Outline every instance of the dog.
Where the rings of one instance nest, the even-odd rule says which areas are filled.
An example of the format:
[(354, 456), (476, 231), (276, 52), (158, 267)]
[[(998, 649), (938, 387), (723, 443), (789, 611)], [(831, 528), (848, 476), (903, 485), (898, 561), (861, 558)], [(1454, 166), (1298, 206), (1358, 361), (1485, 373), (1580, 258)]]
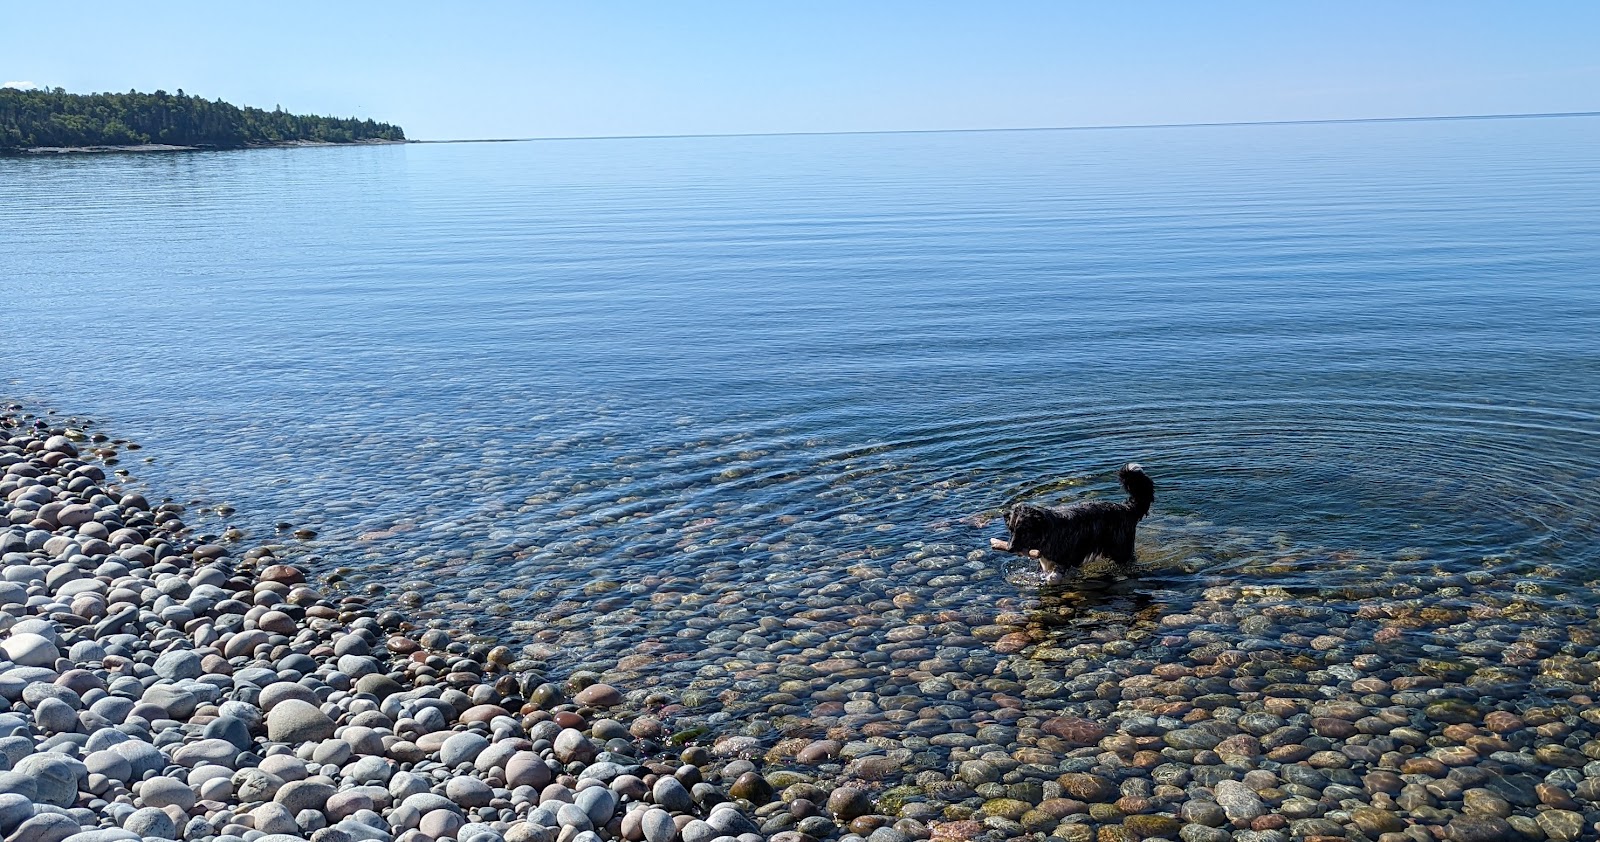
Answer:
[(1052, 584), (1060, 581), (1066, 569), (1079, 566), (1091, 556), (1102, 556), (1120, 565), (1132, 563), (1134, 555), (1134, 540), (1138, 522), (1147, 515), (1154, 500), (1154, 484), (1138, 463), (1130, 463), (1119, 469), (1118, 478), (1129, 498), (1124, 502), (1086, 501), (1059, 508), (1048, 508), (1026, 503), (1014, 504), (1005, 513), (1005, 523), (1011, 534), (1010, 540), (991, 538), (991, 548), (1037, 559), (1046, 583)]

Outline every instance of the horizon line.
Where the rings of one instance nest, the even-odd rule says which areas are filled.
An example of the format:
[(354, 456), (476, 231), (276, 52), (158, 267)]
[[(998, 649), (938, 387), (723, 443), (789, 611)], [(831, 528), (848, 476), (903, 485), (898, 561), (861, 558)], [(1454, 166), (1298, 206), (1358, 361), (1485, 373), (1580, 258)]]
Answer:
[(1006, 132), (1091, 131), (1129, 129), (1148, 129), (1370, 123), (1589, 117), (1600, 117), (1600, 111), (1549, 112), (1414, 116), (1196, 122), (1179, 123), (1111, 124), (1066, 126), (925, 129), (838, 130), (614, 135), (544, 136), (512, 138), (415, 139), (405, 142), (421, 144), (471, 143), (503, 143), (582, 140), (667, 139), (814, 136)]

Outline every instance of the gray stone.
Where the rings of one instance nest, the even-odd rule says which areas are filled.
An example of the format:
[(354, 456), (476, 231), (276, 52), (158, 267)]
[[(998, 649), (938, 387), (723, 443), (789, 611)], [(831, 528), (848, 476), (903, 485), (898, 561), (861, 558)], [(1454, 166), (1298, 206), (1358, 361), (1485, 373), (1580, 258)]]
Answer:
[(25, 798), (30, 802), (37, 800), (38, 792), (38, 783), (31, 776), (14, 771), (0, 772), (0, 795), (14, 795)]
[(169, 680), (197, 679), (204, 674), (200, 655), (191, 650), (170, 650), (157, 657), (154, 667), (156, 674)]
[(518, 751), (506, 761), (505, 767), (507, 786), (513, 788), (520, 786), (530, 786), (538, 789), (542, 788), (552, 780), (552, 775), (547, 765), (537, 753), (530, 751)]
[(447, 798), (430, 792), (420, 792), (406, 797), (401, 803), (404, 806), (415, 810), (422, 815), (437, 810), (450, 810), (459, 812), (460, 808)]
[(316, 706), (299, 699), (291, 699), (278, 702), (267, 713), (268, 738), (273, 742), (300, 743), (318, 741), (332, 737), (335, 729), (335, 723)]
[(576, 804), (564, 803), (557, 808), (557, 819), (562, 828), (575, 828), (580, 831), (593, 829), (593, 823), (586, 810)]
[(202, 738), (227, 740), (238, 751), (248, 751), (254, 747), (249, 728), (249, 723), (235, 716), (223, 715), (206, 724), (202, 732)]
[(67, 703), (55, 698), (45, 698), (38, 703), (34, 711), (35, 720), (42, 729), (48, 733), (75, 733), (81, 728), (77, 712)]
[(186, 783), (174, 778), (157, 776), (144, 781), (140, 784), (138, 792), (139, 800), (143, 806), (160, 807), (174, 805), (186, 812), (193, 807), (197, 799), (194, 793)]
[(36, 785), (36, 800), (62, 807), (71, 807), (76, 800), (80, 785), (87, 781), (87, 769), (81, 761), (58, 754), (42, 753), (23, 758), (16, 766), (15, 772), (32, 778)]
[(157, 705), (165, 710), (171, 718), (181, 721), (187, 720), (193, 713), (200, 701), (195, 694), (172, 685), (158, 683), (147, 689), (143, 695), (141, 701)]
[(267, 801), (273, 798), (285, 782), (281, 777), (257, 768), (252, 767), (239, 770), (231, 778), (237, 798), (245, 802)]
[(348, 837), (356, 842), (390, 842), (392, 835), (380, 829), (353, 819), (345, 819), (330, 826), (330, 829), (335, 829), (348, 835)]
[(454, 837), (459, 828), (465, 824), (464, 818), (457, 811), (442, 809), (435, 809), (424, 814), (419, 821), (418, 828), (424, 835), (432, 839), (439, 839), (445, 837)]
[(504, 837), (505, 842), (556, 842), (558, 832), (552, 828), (529, 822), (519, 822), (514, 824), (505, 832)]
[(335, 787), (327, 783), (315, 779), (290, 782), (281, 787), (274, 797), (274, 801), (283, 805), (292, 813), (297, 814), (304, 810), (321, 810), (336, 791)]
[(231, 742), (224, 739), (210, 738), (182, 745), (172, 753), (172, 761), (180, 766), (191, 767), (202, 765), (219, 765), (232, 768), (240, 749)]
[(273, 674), (271, 679), (262, 689), (258, 698), (259, 707), (268, 714), (280, 703), (292, 698), (313, 705), (317, 704), (317, 698), (310, 688), (296, 682), (277, 680), (277, 675)]
[(130, 765), (130, 777), (135, 780), (142, 778), (148, 772), (162, 770), (168, 763), (168, 758), (158, 749), (146, 741), (131, 739), (111, 746), (109, 750), (121, 755)]
[(346, 778), (358, 784), (388, 785), (395, 772), (395, 765), (390, 761), (380, 756), (367, 756), (358, 759), (343, 768), (343, 773)]
[(599, 786), (591, 786), (577, 792), (574, 798), (574, 804), (585, 811), (594, 827), (603, 827), (614, 815), (618, 801), (616, 795), (607, 788)]
[(719, 836), (718, 831), (703, 820), (696, 819), (687, 823), (681, 830), (682, 842), (710, 842)]
[(736, 836), (746, 833), (759, 833), (761, 828), (730, 803), (713, 809), (706, 818), (706, 822), (718, 831), (719, 835)]
[(465, 808), (474, 808), (487, 806), (493, 797), (493, 791), (487, 784), (477, 778), (462, 775), (450, 778), (446, 783), (445, 795), (454, 803)]
[(10, 842), (58, 842), (78, 833), (83, 829), (76, 820), (68, 816), (56, 813), (42, 813), (29, 819), (17, 828)]
[(652, 799), (655, 804), (671, 812), (686, 812), (692, 808), (693, 802), (689, 792), (677, 778), (670, 776), (661, 776), (652, 788)]
[(678, 830), (671, 814), (666, 810), (658, 808), (652, 808), (645, 810), (641, 819), (641, 826), (646, 842), (672, 842), (678, 837)]
[(567, 728), (558, 733), (553, 743), (553, 751), (557, 759), (564, 763), (569, 763), (574, 761), (587, 763), (595, 758), (597, 750), (593, 743), (581, 732), (575, 729)]
[(463, 732), (452, 736), (445, 740), (439, 751), (440, 761), (446, 767), (453, 768), (462, 763), (469, 763), (491, 744), (485, 736), (472, 732)]
[(34, 809), (32, 799), (16, 793), (0, 793), (0, 836), (8, 834), (34, 814)]
[(281, 804), (274, 802), (268, 802), (250, 811), (256, 829), (268, 834), (298, 834), (299, 828), (292, 813)]
[(41, 635), (34, 633), (23, 632), (13, 634), (0, 644), (0, 649), (6, 658), (19, 665), (39, 667), (52, 667), (60, 656), (59, 651), (53, 642)]
[(91, 830), (80, 832), (66, 838), (63, 842), (139, 842), (142, 838), (139, 834), (119, 828)]
[(175, 839), (177, 835), (177, 825), (166, 812), (156, 807), (143, 807), (134, 811), (123, 823), (123, 829), (137, 834), (141, 837), (156, 837), (166, 839)]

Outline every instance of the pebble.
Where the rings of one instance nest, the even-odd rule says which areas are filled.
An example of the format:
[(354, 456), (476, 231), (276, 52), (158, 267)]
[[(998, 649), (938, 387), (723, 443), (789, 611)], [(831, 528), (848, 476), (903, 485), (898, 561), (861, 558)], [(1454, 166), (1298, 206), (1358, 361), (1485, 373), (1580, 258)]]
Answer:
[[(1253, 572), (1188, 595), (1161, 595), (1144, 618), (1086, 599), (1108, 618), (1059, 627), (1037, 621), (1076, 610), (1028, 596), (975, 605), (960, 596), (990, 570), (983, 554), (929, 543), (873, 549), (814, 582), (765, 579), (761, 598), (701, 599), (722, 573), (644, 581), (584, 577), (584, 599), (547, 599), (515, 643), (444, 632), (436, 614), (419, 623), (352, 589), (324, 592), (325, 562), (206, 539), (174, 523), (203, 515), (137, 505), (77, 458), (43, 459), (34, 427), (0, 428), (0, 528), (0, 647), (14, 666), (0, 669), (0, 694), (21, 714), (1, 712), (0, 832), (32, 822), (42, 834), (68, 829), (56, 812), (33, 814), (33, 801), (79, 812), (72, 826), (114, 835), (161, 812), (185, 838), (422, 839), (572, 841), (627, 836), (652, 842), (805, 837), (893, 842), (1038, 834), (1065, 839), (1180, 838), (1192, 842), (1357, 836), (1390, 842), (1430, 827), (1445, 839), (1587, 838), (1600, 794), (1595, 705), (1594, 618), (1521, 616), (1487, 589), (1470, 606), (1448, 591), (1474, 582), (1411, 574), (1412, 597), (1296, 597), (1250, 582)], [(618, 654), (569, 679), (564, 659), (614, 646)], [(34, 530), (32, 513), (58, 501), (55, 525)], [(821, 531), (798, 522), (772, 542)], [(438, 566), (416, 576), (450, 585)]]

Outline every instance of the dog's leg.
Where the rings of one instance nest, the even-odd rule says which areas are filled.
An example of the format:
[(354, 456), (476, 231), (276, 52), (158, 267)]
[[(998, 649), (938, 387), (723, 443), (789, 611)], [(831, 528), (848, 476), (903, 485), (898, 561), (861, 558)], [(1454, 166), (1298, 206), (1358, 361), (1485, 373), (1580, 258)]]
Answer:
[(1000, 538), (991, 537), (990, 542), (991, 548), (999, 551), (1008, 552), (1012, 551), (1011, 542)]
[(1041, 574), (1044, 584), (1050, 585), (1057, 584), (1062, 580), (1063, 575), (1059, 567), (1052, 562), (1040, 556), (1036, 550), (1029, 555), (1039, 559), (1041, 570)]

